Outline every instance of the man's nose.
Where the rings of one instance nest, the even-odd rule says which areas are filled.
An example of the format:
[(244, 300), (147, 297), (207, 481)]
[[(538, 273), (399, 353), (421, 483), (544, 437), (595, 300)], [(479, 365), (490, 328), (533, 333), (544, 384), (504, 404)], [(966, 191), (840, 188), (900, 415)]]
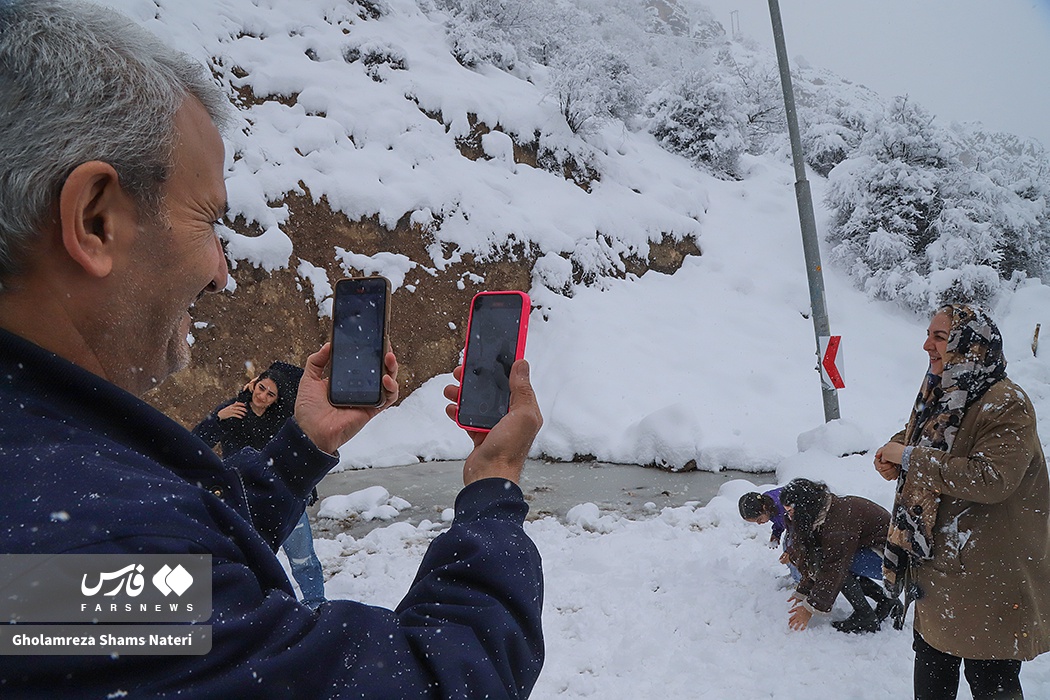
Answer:
[(205, 291), (212, 293), (216, 293), (225, 289), (228, 281), (228, 264), (224, 250), (218, 237), (215, 237), (215, 243), (218, 253), (218, 259), (212, 280), (207, 286)]

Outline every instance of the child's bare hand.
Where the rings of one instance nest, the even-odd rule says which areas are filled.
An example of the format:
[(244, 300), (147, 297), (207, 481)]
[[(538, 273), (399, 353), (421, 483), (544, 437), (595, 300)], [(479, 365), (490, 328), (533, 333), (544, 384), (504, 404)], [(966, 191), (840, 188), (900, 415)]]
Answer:
[(806, 629), (812, 617), (813, 613), (799, 603), (790, 609), (789, 626), (792, 630), (801, 631)]

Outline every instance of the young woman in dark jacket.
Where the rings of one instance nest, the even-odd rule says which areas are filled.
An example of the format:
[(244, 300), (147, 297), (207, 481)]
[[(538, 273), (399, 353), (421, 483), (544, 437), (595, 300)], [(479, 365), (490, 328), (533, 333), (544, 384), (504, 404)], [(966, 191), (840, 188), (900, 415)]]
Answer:
[[(245, 448), (263, 449), (293, 414), (298, 380), (302, 372), (300, 368), (283, 363), (274, 363), (287, 368), (285, 372), (272, 366), (247, 386), (234, 398), (222, 404), (191, 431), (210, 446), (221, 444), (223, 457), (227, 458)], [(298, 583), (305, 604), (315, 609), (325, 601), (323, 569), (314, 550), (312, 532), (307, 514), (305, 510), (295, 528), (282, 545), (288, 557), (294, 580)], [(311, 505), (317, 498), (315, 488), (306, 504)]]
[(294, 411), (294, 391), (290, 379), (276, 370), (268, 369), (235, 397), (221, 404), (191, 431), (212, 447), (220, 443), (223, 455), (227, 457), (246, 447), (261, 450), (273, 437)]
[[(829, 613), (840, 591), (855, 610), (847, 619), (831, 623), (836, 629), (849, 633), (875, 632), (897, 604), (874, 579), (881, 579), (882, 559), (880, 553), (885, 545), (890, 513), (876, 503), (857, 496), (838, 496), (830, 492), (825, 484), (800, 478), (794, 480), (783, 488), (779, 496), (788, 516), (788, 531), (791, 543), (788, 554), (803, 576), (794, 593), (789, 626), (793, 629), (805, 629), (814, 613)], [(874, 609), (868, 601), (868, 596), (877, 602)]]

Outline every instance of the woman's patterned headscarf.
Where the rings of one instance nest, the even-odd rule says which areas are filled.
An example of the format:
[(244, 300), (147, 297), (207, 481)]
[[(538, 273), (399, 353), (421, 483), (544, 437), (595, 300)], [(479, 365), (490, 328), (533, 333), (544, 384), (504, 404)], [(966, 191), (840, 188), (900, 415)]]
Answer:
[(946, 451), (950, 449), (967, 408), (982, 397), (991, 386), (1006, 376), (1006, 361), (1002, 349), (1002, 337), (997, 327), (983, 310), (963, 304), (951, 304), (940, 307), (934, 315), (946, 314), (951, 322), (947, 351), (943, 358), (943, 371), (939, 381), (927, 379), (918, 397), (906, 433), (907, 444), (932, 447)]
[[(928, 374), (919, 393), (905, 432), (906, 445), (950, 450), (967, 409), (982, 397), (989, 388), (1006, 376), (1006, 360), (1002, 351), (1002, 337), (996, 325), (983, 310), (963, 304), (950, 304), (939, 307), (934, 315), (945, 314), (950, 318), (950, 332), (941, 376)], [(884, 584), (894, 595), (900, 590), (906, 569), (912, 564), (932, 557), (933, 535), (939, 495), (909, 483), (905, 472), (899, 476), (884, 559)]]

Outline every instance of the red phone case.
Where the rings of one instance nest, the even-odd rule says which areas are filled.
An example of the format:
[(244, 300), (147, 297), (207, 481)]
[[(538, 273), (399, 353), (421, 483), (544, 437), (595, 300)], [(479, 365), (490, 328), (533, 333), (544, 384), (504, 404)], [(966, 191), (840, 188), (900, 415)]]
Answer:
[[(464, 364), (468, 355), (470, 338), (470, 332), (476, 301), (481, 297), (492, 295), (500, 295), (515, 296), (520, 299), (521, 309), (514, 360), (516, 361), (524, 357), (531, 303), (530, 297), (526, 293), (514, 290), (508, 291), (493, 291), (479, 292), (472, 298), (468, 320), (466, 340), (464, 351)], [(490, 428), (465, 425), (459, 422), (459, 407), (462, 394), (462, 383), (461, 381), (459, 396), (457, 396), (457, 414), (456, 423), (463, 429), (474, 432), (490, 432)]]

